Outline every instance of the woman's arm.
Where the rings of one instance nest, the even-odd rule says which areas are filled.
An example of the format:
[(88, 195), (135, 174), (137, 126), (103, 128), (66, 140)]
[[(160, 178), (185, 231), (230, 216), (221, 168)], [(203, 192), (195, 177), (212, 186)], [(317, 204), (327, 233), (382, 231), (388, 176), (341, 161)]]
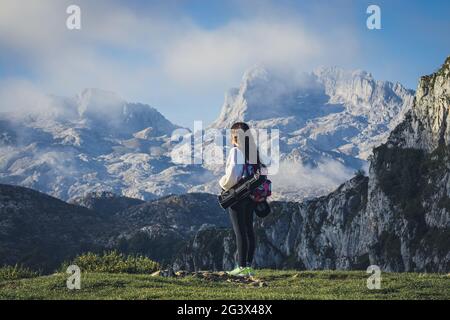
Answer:
[(228, 190), (236, 184), (241, 178), (243, 173), (244, 159), (242, 152), (236, 147), (233, 147), (230, 151), (230, 153), (228, 157), (226, 166), (225, 175), (219, 180), (219, 184), (223, 190)]

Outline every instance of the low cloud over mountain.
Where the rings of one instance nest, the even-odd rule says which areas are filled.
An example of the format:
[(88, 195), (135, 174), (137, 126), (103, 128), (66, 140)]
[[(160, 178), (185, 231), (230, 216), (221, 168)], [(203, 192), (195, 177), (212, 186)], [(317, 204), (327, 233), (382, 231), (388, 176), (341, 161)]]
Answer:
[[(155, 109), (147, 105), (127, 102), (114, 93), (95, 89), (87, 89), (72, 98), (43, 95), (28, 85), (21, 83), (1, 90), (3, 111), (0, 115), (0, 182), (25, 186), (65, 199), (78, 197), (94, 191), (109, 191), (120, 195), (147, 200), (173, 193), (177, 194), (193, 191), (218, 192), (217, 180), (223, 171), (223, 166), (178, 164), (171, 161), (171, 152), (180, 145), (170, 139), (173, 131), (179, 127), (169, 121)], [(385, 140), (389, 132), (400, 120), (411, 105), (413, 92), (397, 84), (374, 80), (369, 73), (361, 71), (346, 71), (335, 68), (321, 68), (312, 73), (293, 74), (256, 67), (246, 72), (239, 88), (230, 90), (226, 97), (220, 116), (209, 128), (226, 129), (236, 120), (248, 121), (255, 128), (280, 129), (280, 173), (272, 178), (278, 185), (274, 196), (279, 199), (302, 199), (326, 193), (351, 176), (354, 171), (364, 167), (371, 149)], [(206, 150), (213, 145), (206, 141)]]

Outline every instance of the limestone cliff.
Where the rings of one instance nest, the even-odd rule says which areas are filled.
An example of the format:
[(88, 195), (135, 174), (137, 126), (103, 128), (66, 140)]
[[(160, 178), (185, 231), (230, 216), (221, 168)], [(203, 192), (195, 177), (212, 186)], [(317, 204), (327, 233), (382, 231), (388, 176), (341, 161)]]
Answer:
[[(365, 268), (371, 264), (379, 265), (383, 271), (420, 271), (449, 272), (450, 268), (450, 119), (449, 115), (450, 95), (450, 56), (441, 68), (434, 74), (422, 77), (419, 83), (413, 107), (405, 116), (404, 120), (392, 132), (386, 143), (376, 148), (370, 161), (369, 177), (358, 176), (345, 183), (330, 195), (301, 203), (289, 202), (272, 202), (274, 212), (269, 218), (256, 221), (258, 243), (255, 259), (256, 267), (302, 268), (309, 269), (354, 269)], [(214, 268), (219, 269), (233, 267), (234, 240), (230, 231), (210, 229), (200, 231), (179, 255), (174, 264), (175, 268), (197, 269)]]

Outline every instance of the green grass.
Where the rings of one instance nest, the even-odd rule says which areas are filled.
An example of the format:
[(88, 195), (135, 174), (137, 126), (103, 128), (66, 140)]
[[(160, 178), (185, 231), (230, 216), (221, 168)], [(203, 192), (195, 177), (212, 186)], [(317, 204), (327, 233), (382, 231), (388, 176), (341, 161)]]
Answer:
[(20, 279), (31, 278), (39, 276), (39, 273), (25, 267), (18, 265), (14, 265), (16, 266), (5, 266), (0, 268), (0, 282), (3, 280), (16, 280)]
[(67, 262), (62, 265), (61, 271), (65, 271), (69, 265), (76, 265), (82, 270), (92, 273), (116, 273), (137, 274), (150, 273), (159, 270), (159, 264), (144, 256), (125, 255), (116, 251), (111, 251), (109, 252), (105, 252), (101, 254), (87, 253), (77, 256), (71, 263)]
[(256, 276), (267, 283), (268, 287), (254, 287), (244, 284), (232, 283), (224, 281), (214, 282), (193, 277), (175, 278), (151, 277), (150, 275), (126, 274), (87, 273), (82, 275), (81, 290), (67, 290), (66, 285), (67, 274), (58, 274), (27, 279), (13, 280), (0, 280), (0, 299), (422, 299), (450, 299), (450, 275), (438, 274), (394, 273), (382, 273), (381, 290), (369, 290), (366, 286), (366, 280), (369, 275), (362, 271), (306, 271), (302, 272), (289, 271), (260, 270)]

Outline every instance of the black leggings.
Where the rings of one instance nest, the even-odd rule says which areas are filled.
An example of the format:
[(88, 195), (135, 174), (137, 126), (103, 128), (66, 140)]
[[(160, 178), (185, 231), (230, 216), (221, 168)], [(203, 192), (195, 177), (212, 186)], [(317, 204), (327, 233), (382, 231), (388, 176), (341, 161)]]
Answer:
[(255, 205), (251, 199), (244, 199), (235, 205), (229, 208), (229, 213), (236, 239), (237, 253), (237, 259), (240, 267), (251, 266), (255, 250), (255, 237), (253, 225), (253, 218)]

